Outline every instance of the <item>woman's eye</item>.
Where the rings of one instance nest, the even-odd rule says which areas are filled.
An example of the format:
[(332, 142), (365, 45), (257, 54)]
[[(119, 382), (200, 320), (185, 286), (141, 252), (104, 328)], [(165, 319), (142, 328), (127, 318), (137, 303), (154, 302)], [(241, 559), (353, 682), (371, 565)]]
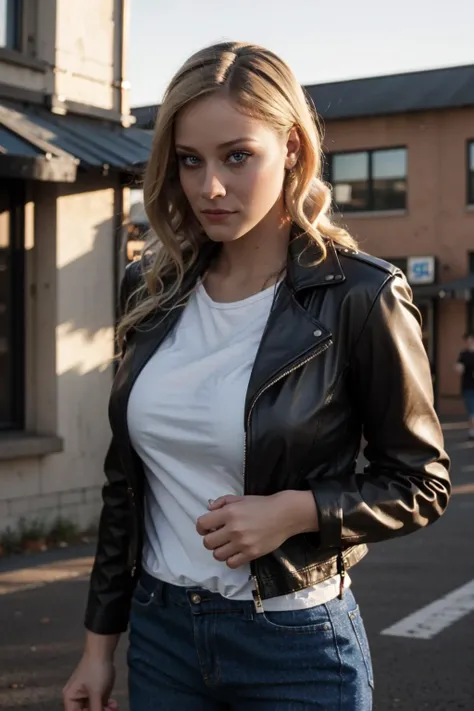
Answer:
[(198, 166), (200, 161), (198, 160), (200, 159), (195, 156), (189, 155), (178, 155), (178, 159), (181, 165), (185, 166), (186, 167), (194, 167)]
[(245, 163), (248, 158), (252, 155), (248, 152), (242, 151), (235, 151), (229, 155), (228, 161), (232, 164), (236, 165)]

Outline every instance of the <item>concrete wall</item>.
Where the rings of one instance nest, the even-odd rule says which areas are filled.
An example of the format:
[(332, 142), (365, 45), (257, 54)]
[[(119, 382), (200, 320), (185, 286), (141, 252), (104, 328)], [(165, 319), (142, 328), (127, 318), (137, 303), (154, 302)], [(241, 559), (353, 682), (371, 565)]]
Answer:
[(129, 111), (128, 91), (120, 87), (126, 55), (127, 43), (123, 36), (122, 25), (128, 22), (127, 3), (120, 0), (37, 0), (38, 8), (33, 25), (35, 29), (35, 58), (43, 64), (31, 62), (29, 66), (22, 66), (21, 57), (17, 63), (11, 58), (5, 62), (0, 55), (0, 71), (2, 83), (46, 94), (60, 96), (71, 101), (125, 113)]
[[(474, 251), (474, 208), (466, 206), (466, 142), (474, 137), (474, 108), (327, 123), (325, 140), (326, 150), (330, 152), (370, 149), (404, 145), (408, 150), (408, 209), (400, 214), (386, 213), (345, 214), (344, 221), (352, 234), (359, 238), (361, 249), (382, 257), (394, 258), (398, 257), (436, 255), (440, 262), (440, 281), (448, 281), (465, 276), (468, 268), (468, 251)], [(440, 302), (438, 324), (438, 384), (441, 410), (446, 413), (463, 412), (459, 398), (459, 377), (454, 373), (453, 364), (462, 345), (462, 336), (466, 327), (466, 303), (461, 301)]]
[(107, 403), (113, 375), (115, 299), (114, 288), (114, 237), (116, 228), (113, 184), (105, 185), (103, 181), (94, 186), (89, 179), (87, 183), (63, 187), (45, 185), (34, 188), (30, 203), (34, 209), (34, 243), (28, 251), (28, 304), (30, 345), (27, 368), (28, 418), (35, 431), (58, 434), (64, 441), (64, 452), (46, 456), (0, 462), (0, 530), (16, 526), (20, 517), (39, 517), (50, 521), (60, 514), (84, 527), (96, 521), (100, 506), (100, 490), (103, 479), (103, 460), (110, 435), (107, 417)]
[[(35, 35), (36, 59), (41, 60), (45, 66), (22, 66), (11, 61), (3, 61), (0, 56), (0, 73), (2, 83), (8, 84), (25, 89), (53, 94), (54, 88), (54, 76), (56, 33), (56, 0), (38, 0), (38, 10), (35, 16), (35, 22), (36, 28)], [(27, 3), (26, 12), (33, 12), (27, 7), (33, 3)]]
[[(103, 481), (103, 461), (110, 435), (107, 414), (107, 405), (113, 374), (115, 307), (115, 253), (116, 215), (121, 212), (119, 180), (81, 175), (73, 186), (42, 183), (29, 183), (25, 213), (26, 275), (25, 295), (26, 341), (25, 385), (26, 427), (20, 438), (55, 439), (48, 451), (59, 448), (57, 437), (63, 440), (63, 451), (38, 457), (38, 442), (19, 444), (13, 454), (3, 446), (0, 462), (0, 530), (18, 525), (19, 517), (53, 519), (60, 513), (83, 528), (96, 521), (100, 506), (100, 491)], [(61, 97), (79, 104), (112, 110), (123, 114), (128, 112), (128, 99), (121, 85), (127, 48), (122, 26), (127, 23), (127, 2), (123, 0), (38, 0), (35, 28), (36, 58), (0, 52), (0, 70), (2, 83)]]
[(113, 86), (114, 82), (119, 82), (121, 73), (120, 58), (121, 0), (100, 0), (100, 2), (84, 2), (84, 0), (57, 0), (56, 94), (63, 96), (67, 99), (107, 109), (119, 110), (120, 89)]

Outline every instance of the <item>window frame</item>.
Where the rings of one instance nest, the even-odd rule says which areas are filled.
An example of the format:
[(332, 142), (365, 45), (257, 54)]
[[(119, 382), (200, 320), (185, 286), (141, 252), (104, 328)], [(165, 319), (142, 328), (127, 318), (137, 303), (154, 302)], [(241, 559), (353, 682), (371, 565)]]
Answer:
[(474, 180), (471, 180), (471, 173), (474, 177), (474, 165), (471, 171), (470, 162), (471, 146), (474, 152), (474, 139), (468, 139), (466, 143), (466, 198), (468, 206), (474, 206)]
[[(345, 208), (343, 212), (347, 214), (405, 212), (408, 208), (408, 147), (405, 145), (397, 145), (374, 148), (349, 149), (327, 153), (325, 157), (327, 162), (327, 166), (329, 181), (333, 191), (333, 205), (336, 212), (342, 212), (338, 206), (334, 199), (333, 166), (333, 160), (335, 156), (353, 154), (368, 154), (368, 198), (366, 206), (359, 208)], [(404, 179), (406, 184), (405, 197), (405, 206), (402, 208), (374, 208), (374, 199), (373, 154), (380, 152), (391, 151), (392, 150), (405, 150), (407, 159), (407, 166), (406, 175)]]
[[(471, 299), (467, 302), (466, 327), (467, 332), (474, 331), (474, 290), (471, 290)], [(469, 274), (474, 274), (474, 251), (468, 251), (468, 268)]]
[(37, 37), (38, 15), (38, 4), (37, 0), (25, 3), (25, 0), (6, 0), (12, 3), (15, 14), (15, 41), (14, 46), (0, 46), (0, 60), (9, 61), (14, 63), (16, 60), (20, 63), (25, 59), (35, 60), (37, 55)]
[(20, 181), (11, 181), (8, 188), (10, 192), (9, 210), (8, 245), (7, 267), (10, 271), (9, 299), (10, 299), (8, 319), (9, 324), (7, 335), (8, 347), (12, 355), (9, 375), (11, 379), (11, 392), (8, 420), (0, 420), (0, 432), (23, 430), (25, 425), (25, 333), (26, 326), (25, 309), (25, 224), (24, 207), (25, 203), (24, 188)]

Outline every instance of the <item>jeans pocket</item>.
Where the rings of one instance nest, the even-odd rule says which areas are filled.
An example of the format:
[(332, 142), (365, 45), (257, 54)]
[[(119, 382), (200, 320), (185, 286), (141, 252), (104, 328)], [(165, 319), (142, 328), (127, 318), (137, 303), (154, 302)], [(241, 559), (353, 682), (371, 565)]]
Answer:
[(146, 579), (140, 578), (135, 587), (132, 598), (132, 602), (138, 607), (145, 608), (157, 602), (161, 599), (161, 589), (162, 585), (161, 581), (155, 580), (148, 576)]
[(310, 634), (321, 632), (332, 633), (332, 626), (325, 605), (318, 605), (314, 607), (284, 611), (265, 611), (263, 614), (257, 615), (257, 620), (261, 620), (265, 627), (271, 630), (289, 634)]
[(370, 687), (374, 690), (374, 679), (370, 648), (364, 624), (361, 616), (359, 607), (358, 606), (353, 610), (348, 612), (349, 618), (359, 646), (365, 667), (367, 672), (368, 680)]

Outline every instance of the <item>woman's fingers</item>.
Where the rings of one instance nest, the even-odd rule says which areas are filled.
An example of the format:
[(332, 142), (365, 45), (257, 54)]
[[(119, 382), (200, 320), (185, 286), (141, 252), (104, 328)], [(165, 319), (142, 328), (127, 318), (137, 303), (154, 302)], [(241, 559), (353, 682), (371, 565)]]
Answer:
[(228, 532), (224, 526), (223, 528), (217, 530), (206, 535), (203, 540), (204, 547), (208, 550), (214, 550), (227, 544), (230, 542), (230, 536)]
[(247, 557), (242, 553), (237, 553), (237, 554), (230, 556), (226, 561), (227, 566), (232, 569), (235, 569), (241, 567), (246, 564), (250, 562), (251, 559)]
[(231, 542), (215, 549), (213, 554), (215, 559), (221, 562), (226, 562), (230, 558), (238, 554), (239, 550), (237, 544)]
[(232, 495), (224, 495), (215, 500), (209, 500), (209, 511), (213, 511), (223, 507), (227, 504), (233, 503), (242, 499), (242, 496)]

